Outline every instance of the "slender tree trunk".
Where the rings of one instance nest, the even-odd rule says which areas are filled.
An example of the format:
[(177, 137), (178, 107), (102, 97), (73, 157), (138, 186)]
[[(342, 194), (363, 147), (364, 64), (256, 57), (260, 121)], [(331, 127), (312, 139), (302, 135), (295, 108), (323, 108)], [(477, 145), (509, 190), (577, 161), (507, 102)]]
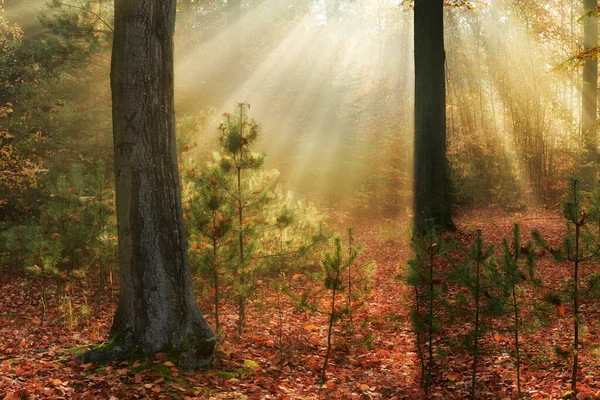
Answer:
[[(598, 92), (597, 88), (598, 84), (598, 60), (595, 58), (591, 58), (584, 64), (583, 71), (582, 108), (582, 130), (584, 141), (585, 150), (584, 163), (585, 163), (583, 172), (586, 184), (590, 190), (595, 184), (598, 160), (598, 148), (597, 129), (594, 129), (597, 120)], [(590, 49), (598, 46), (598, 19), (595, 15), (594, 16), (584, 17), (584, 50)], [(584, 13), (598, 6), (597, 0), (583, 0)]]
[[(213, 238), (213, 282), (215, 293), (214, 299), (215, 315), (215, 332), (217, 337), (219, 335), (220, 327), (219, 304), (220, 303), (219, 282), (219, 275), (217, 257), (218, 255), (217, 240)], [(216, 218), (213, 214), (213, 224), (217, 223), (216, 222)]]
[[(241, 165), (244, 152), (243, 143), (239, 150), (240, 158), (239, 163), (241, 164), (237, 166), (237, 208), (239, 221), (239, 233), (238, 237), (239, 245), (239, 249), (240, 273), (239, 278), (243, 293), (239, 293), (238, 298), (238, 317), (238, 334), (242, 336), (245, 319), (245, 302), (246, 298), (245, 287), (246, 281), (244, 243), (244, 213), (244, 205), (242, 189), (242, 170)], [(243, 104), (240, 104), (240, 123), (239, 130), (241, 136), (244, 130), (244, 123)]]
[[(337, 293), (337, 290), (334, 288), (332, 291), (332, 295), (331, 310), (328, 329), (327, 343), (327, 347), (326, 354), (322, 370), (321, 378), (324, 383), (327, 379), (326, 372), (329, 358), (331, 349), (331, 338), (333, 326), (336, 318), (335, 302)], [(339, 278), (339, 272), (336, 276), (336, 282)]]
[(434, 302), (434, 279), (433, 275), (434, 259), (434, 255), (432, 251), (429, 255), (429, 299), (428, 322), (428, 363), (426, 383), (426, 391), (427, 393), (432, 383), (432, 376), (434, 363), (433, 350), (433, 336)]
[(126, 359), (133, 350), (140, 350), (149, 355), (162, 351), (176, 352), (185, 370), (209, 365), (216, 341), (213, 331), (205, 321), (198, 307), (192, 287), (182, 215), (180, 185), (177, 166), (173, 93), (173, 37), (176, 0), (148, 0), (135, 2), (128, 0), (115, 0), (115, 24), (111, 76), (119, 249), (120, 275), (120, 297), (108, 344), (103, 350), (85, 353), (84, 360), (98, 362)]
[(478, 254), (478, 258), (476, 266), (476, 275), (475, 298), (475, 325), (474, 330), (473, 353), (472, 378), (471, 399), (474, 400), (476, 397), (476, 381), (478, 362), (478, 348), (479, 334), (480, 326), (479, 328), (480, 298), (480, 269), (481, 261), (479, 260), (480, 254)]
[(575, 249), (574, 270), (574, 282), (573, 295), (574, 315), (573, 319), (574, 333), (574, 339), (573, 346), (574, 356), (573, 360), (571, 390), (576, 394), (577, 388), (578, 361), (579, 339), (579, 302), (578, 295), (579, 273), (580, 251), (579, 247), (581, 227), (581, 223), (576, 223)]
[(415, 0), (414, 10), (415, 72), (415, 120), (414, 155), (414, 233), (421, 234), (425, 232), (430, 222), (446, 229), (455, 229), (451, 216), (450, 199), (449, 195), (446, 150), (445, 62), (443, 17), (443, 0)]

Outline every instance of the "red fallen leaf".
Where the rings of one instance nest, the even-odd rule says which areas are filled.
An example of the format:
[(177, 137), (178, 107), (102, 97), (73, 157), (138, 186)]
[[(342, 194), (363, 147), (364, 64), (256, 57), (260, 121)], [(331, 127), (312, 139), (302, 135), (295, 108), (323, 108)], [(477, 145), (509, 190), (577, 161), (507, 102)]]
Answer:
[(19, 376), (23, 374), (24, 372), (25, 374), (25, 370), (23, 368), (19, 367), (15, 370), (15, 374)]
[(142, 376), (138, 373), (139, 374), (135, 374), (134, 378), (134, 382), (140, 384), (142, 380)]
[(335, 383), (332, 381), (327, 381), (326, 386), (329, 389), (333, 389), (335, 387)]
[(556, 304), (558, 305), (555, 305), (557, 311), (559, 315), (559, 316), (563, 317), (565, 316), (565, 312), (564, 305), (560, 304)]
[(160, 378), (154, 381), (155, 384), (159, 384), (165, 381), (165, 378), (163, 377)]
[(156, 387), (152, 388), (152, 391), (156, 393), (160, 393), (161, 392), (161, 388), (158, 386), (154, 386)]
[(58, 232), (54, 232), (51, 236), (54, 238), (56, 238), (60, 237), (60, 234)]
[(493, 333), (493, 337), (496, 342), (502, 341), (501, 340), (501, 335), (496, 331)]
[(265, 343), (266, 346), (269, 347), (273, 347), (275, 346), (275, 342), (272, 340), (267, 340)]

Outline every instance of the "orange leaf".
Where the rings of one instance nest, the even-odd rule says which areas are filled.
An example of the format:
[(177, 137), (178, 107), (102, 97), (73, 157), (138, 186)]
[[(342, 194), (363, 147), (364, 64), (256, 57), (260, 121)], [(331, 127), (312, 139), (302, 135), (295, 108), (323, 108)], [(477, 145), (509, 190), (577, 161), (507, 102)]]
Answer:
[(446, 375), (446, 379), (453, 382), (457, 380), (458, 379), (457, 375)]
[(560, 304), (558, 304), (555, 306), (557, 311), (559, 315), (559, 316), (564, 317), (565, 315), (565, 310), (564, 305)]
[(494, 332), (493, 335), (494, 340), (498, 342), (501, 341), (501, 336), (498, 332)]
[(174, 363), (170, 361), (166, 361), (164, 364), (164, 366), (169, 367), (174, 367), (175, 365)]
[(142, 379), (142, 376), (139, 374), (135, 374), (134, 379), (135, 383), (141, 383)]
[(326, 386), (329, 389), (333, 389), (335, 387), (335, 383), (331, 381), (327, 381)]

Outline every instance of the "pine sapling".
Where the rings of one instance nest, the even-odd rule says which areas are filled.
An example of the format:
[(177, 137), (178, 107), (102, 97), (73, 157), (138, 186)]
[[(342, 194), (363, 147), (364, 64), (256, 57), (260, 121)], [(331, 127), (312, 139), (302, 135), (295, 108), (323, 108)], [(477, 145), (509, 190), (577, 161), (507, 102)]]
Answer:
[(233, 184), (222, 184), (228, 188), (228, 193), (237, 215), (237, 230), (238, 260), (235, 272), (239, 285), (237, 297), (238, 303), (238, 334), (242, 335), (246, 314), (245, 305), (248, 294), (248, 267), (251, 257), (247, 243), (250, 239), (251, 231), (249, 220), (245, 217), (248, 208), (261, 202), (265, 196), (261, 191), (249, 190), (244, 180), (244, 173), (253, 170), (258, 170), (262, 167), (264, 159), (263, 155), (251, 152), (252, 147), (258, 138), (260, 127), (256, 122), (248, 120), (248, 111), (251, 106), (247, 103), (239, 103), (237, 115), (233, 116), (228, 113), (224, 114), (225, 120), (220, 126), (220, 140), (224, 154), (221, 160), (221, 167), (224, 173), (233, 173)]
[[(208, 170), (195, 179), (198, 196), (190, 203), (190, 212), (192, 231), (198, 235), (197, 242), (207, 241), (210, 248), (210, 254), (207, 254), (206, 260), (212, 280), (214, 292), (214, 299), (215, 331), (218, 335), (220, 331), (220, 317), (219, 312), (220, 308), (219, 251), (225, 245), (230, 233), (232, 222), (230, 217), (231, 213), (231, 208), (227, 202), (225, 190), (219, 184), (219, 170), (214, 166), (209, 166)], [(199, 250), (199, 243), (195, 243), (192, 248)]]
[[(432, 227), (422, 239), (413, 238), (413, 246), (415, 250), (415, 258), (409, 261), (410, 270), (408, 280), (409, 285), (414, 287), (415, 297), (415, 305), (411, 317), (417, 335), (417, 351), (421, 364), (421, 385), (428, 394), (433, 378), (433, 370), (435, 365), (433, 347), (434, 335), (440, 330), (435, 321), (437, 312), (436, 307), (436, 300), (439, 296), (439, 291), (435, 286), (441, 282), (440, 273), (436, 267), (437, 263), (436, 258), (444, 252), (445, 247), (442, 239), (438, 237)], [(425, 346), (428, 350), (425, 356)]]
[(337, 297), (344, 289), (343, 277), (345, 272), (354, 264), (358, 256), (358, 252), (354, 250), (350, 253), (348, 257), (344, 259), (340, 237), (334, 238), (334, 248), (332, 253), (326, 253), (322, 261), (325, 276), (325, 280), (324, 284), (325, 288), (331, 292), (331, 305), (329, 313), (329, 320), (327, 340), (327, 348), (321, 375), (322, 381), (327, 381), (326, 372), (332, 344), (332, 335), (334, 323), (342, 316), (343, 312), (339, 311), (336, 302)]
[[(569, 181), (569, 189), (567, 198), (563, 203), (563, 214), (567, 223), (567, 234), (563, 240), (562, 248), (556, 250), (550, 247), (539, 231), (531, 232), (537, 243), (548, 250), (557, 261), (569, 261), (573, 265), (572, 280), (569, 290), (572, 299), (573, 309), (573, 357), (571, 383), (571, 390), (574, 397), (577, 392), (579, 361), (579, 350), (580, 312), (579, 308), (580, 296), (580, 267), (581, 263), (593, 257), (597, 257), (599, 253), (597, 244), (594, 244), (594, 238), (587, 226), (588, 215), (584, 209), (580, 181), (573, 177)], [(546, 298), (555, 305), (559, 314), (565, 314), (560, 301), (560, 297), (556, 295), (550, 295)]]
[(471, 292), (473, 327), (470, 344), (473, 356), (471, 383), (471, 398), (476, 399), (477, 376), (478, 362), (479, 364), (480, 340), (488, 327), (485, 323), (485, 316), (491, 317), (503, 314), (503, 297), (496, 294), (497, 289), (502, 288), (502, 282), (501, 275), (496, 266), (495, 261), (491, 256), (495, 252), (493, 247), (485, 248), (481, 230), (478, 230), (476, 240), (466, 252), (466, 258), (464, 263), (455, 268), (454, 273), (461, 284)]
[(513, 328), (515, 347), (515, 358), (517, 382), (517, 394), (520, 399), (522, 395), (521, 388), (521, 358), (520, 341), (521, 323), (518, 294), (518, 285), (526, 279), (521, 267), (521, 255), (527, 256), (527, 264), (530, 277), (533, 278), (533, 250), (530, 244), (525, 247), (521, 247), (520, 227), (517, 222), (513, 227), (511, 246), (505, 237), (503, 243), (504, 251), (503, 258), (505, 273), (505, 280), (509, 294), (513, 311)]

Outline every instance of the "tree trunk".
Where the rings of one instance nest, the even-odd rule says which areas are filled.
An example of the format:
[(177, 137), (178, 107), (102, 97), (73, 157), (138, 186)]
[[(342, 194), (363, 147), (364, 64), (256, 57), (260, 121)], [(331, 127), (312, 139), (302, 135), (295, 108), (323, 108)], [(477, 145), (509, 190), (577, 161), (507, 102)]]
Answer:
[(425, 232), (432, 223), (444, 229), (455, 229), (451, 217), (446, 154), (446, 115), (445, 92), (445, 61), (443, 15), (443, 0), (415, 0), (414, 12), (415, 98), (414, 172), (414, 229), (417, 234)]
[[(594, 127), (597, 121), (597, 108), (598, 62), (596, 58), (592, 58), (584, 63), (583, 72), (582, 105), (582, 131), (584, 139), (584, 145), (585, 155), (584, 160), (585, 164), (583, 173), (587, 187), (592, 188), (595, 183), (598, 159), (597, 138), (597, 131)], [(595, 15), (588, 17), (584, 17), (584, 49), (590, 49), (598, 46), (598, 19)], [(591, 9), (597, 7), (597, 0), (583, 0), (584, 12), (588, 12)]]
[(173, 91), (173, 38), (176, 0), (145, 0), (141, 2), (126, 0), (115, 0), (115, 28), (112, 58), (111, 81), (112, 96), (120, 273), (120, 297), (108, 344), (84, 354), (85, 361), (102, 362), (127, 358), (133, 350), (148, 355), (163, 351), (174, 355), (186, 370), (209, 366), (216, 342), (215, 335), (204, 319), (195, 300), (188, 263), (187, 248), (182, 216), (180, 185), (178, 178)]

